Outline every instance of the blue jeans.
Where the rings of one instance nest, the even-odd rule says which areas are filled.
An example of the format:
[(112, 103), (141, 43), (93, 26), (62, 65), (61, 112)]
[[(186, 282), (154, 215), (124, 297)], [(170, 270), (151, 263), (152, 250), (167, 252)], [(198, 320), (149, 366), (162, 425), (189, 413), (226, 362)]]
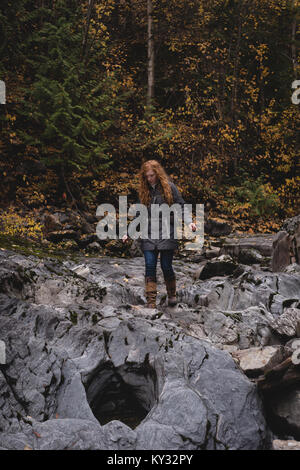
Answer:
[(155, 249), (155, 250), (143, 250), (145, 261), (145, 277), (150, 277), (156, 280), (156, 270), (158, 255), (160, 252), (160, 263), (164, 278), (167, 280), (175, 278), (175, 273), (172, 266), (172, 262), (174, 251), (174, 249), (166, 250), (160, 250)]

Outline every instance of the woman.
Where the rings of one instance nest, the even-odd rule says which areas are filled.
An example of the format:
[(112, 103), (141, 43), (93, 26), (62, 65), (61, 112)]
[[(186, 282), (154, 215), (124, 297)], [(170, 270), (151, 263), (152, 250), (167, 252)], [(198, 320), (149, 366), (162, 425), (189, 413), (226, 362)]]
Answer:
[[(158, 255), (160, 252), (160, 262), (166, 286), (168, 297), (168, 305), (172, 306), (176, 305), (176, 280), (175, 273), (172, 266), (172, 262), (174, 251), (178, 246), (178, 241), (174, 237), (174, 217), (171, 211), (170, 222), (170, 238), (162, 238), (162, 214), (159, 215), (159, 239), (151, 238), (151, 205), (167, 203), (170, 206), (175, 203), (179, 203), (183, 209), (185, 202), (174, 183), (170, 180), (162, 166), (155, 160), (148, 160), (142, 164), (139, 174), (140, 180), (138, 194), (139, 192), (139, 202), (148, 207), (148, 238), (140, 239), (140, 245), (144, 255), (145, 261), (145, 293), (147, 301), (147, 307), (156, 308), (157, 284), (156, 270)], [(188, 220), (189, 227), (192, 231), (196, 231), (196, 226), (189, 215)], [(128, 235), (124, 235), (122, 239), (125, 243), (128, 239)]]

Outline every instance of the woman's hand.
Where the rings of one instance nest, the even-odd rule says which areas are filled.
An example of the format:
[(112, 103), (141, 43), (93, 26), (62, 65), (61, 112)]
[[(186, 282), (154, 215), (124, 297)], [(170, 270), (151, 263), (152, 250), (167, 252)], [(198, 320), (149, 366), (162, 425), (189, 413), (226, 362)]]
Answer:
[(123, 243), (126, 243), (128, 239), (129, 238), (127, 234), (125, 234), (122, 238)]
[(197, 229), (195, 222), (194, 224), (193, 222), (189, 224), (189, 227), (193, 232), (196, 231), (196, 227)]

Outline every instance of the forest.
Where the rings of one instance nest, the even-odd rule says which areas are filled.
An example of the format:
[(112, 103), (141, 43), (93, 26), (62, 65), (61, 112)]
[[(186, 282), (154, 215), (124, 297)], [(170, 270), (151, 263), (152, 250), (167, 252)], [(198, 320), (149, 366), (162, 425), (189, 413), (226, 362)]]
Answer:
[(105, 0), (78, 1), (74, 0), (2, 0), (0, 7), (0, 79), (6, 86), (5, 102), (0, 105), (0, 167), (1, 221), (13, 231), (14, 221), (39, 208), (70, 207), (94, 212), (100, 202), (117, 203), (119, 195), (128, 195), (130, 202), (135, 202), (138, 182), (138, 171), (143, 161), (154, 158), (161, 163), (189, 203), (204, 203), (211, 217), (228, 222), (239, 231), (275, 232), (283, 219), (299, 214), (299, 98), (299, 2), (295, 0)]
[(128, 463), (143, 469), (155, 463), (184, 463), (176, 457), (190, 457), (202, 468), (202, 450), (300, 450), (300, 113), (299, 0), (0, 0), (0, 450), (97, 450), (97, 464)]

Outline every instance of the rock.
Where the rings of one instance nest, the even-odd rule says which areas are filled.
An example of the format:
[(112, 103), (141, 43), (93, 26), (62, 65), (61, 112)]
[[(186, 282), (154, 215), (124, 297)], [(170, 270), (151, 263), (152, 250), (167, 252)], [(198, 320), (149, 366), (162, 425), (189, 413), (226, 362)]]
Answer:
[[(229, 355), (236, 351), (271, 346), (277, 348), (288, 339), (296, 341), (295, 337), (282, 335), (272, 328), (273, 322), (300, 307), (300, 279), (297, 274), (268, 272), (248, 265), (237, 266), (233, 273), (193, 281), (193, 275), (200, 264), (174, 258), (174, 268), (177, 274), (178, 304), (171, 312), (161, 304), (166, 295), (162, 272), (158, 267), (158, 308), (154, 310), (144, 308), (144, 261), (142, 257), (128, 258), (102, 256), (86, 257), (72, 261), (67, 255), (62, 263), (55, 259), (38, 259), (31, 255), (26, 257), (10, 250), (0, 250), (0, 332), (6, 346), (7, 363), (0, 370), (0, 429), (0, 448), (23, 449), (26, 445), (34, 449), (40, 446), (55, 448), (74, 444), (75, 448), (136, 449), (181, 449), (270, 448), (268, 429), (263, 417), (265, 413), (256, 384), (251, 382)], [(44, 425), (45, 445), (32, 432), (32, 425)], [(205, 262), (233, 263), (230, 257), (222, 256)], [(86, 429), (85, 422), (89, 423), (98, 440), (97, 445)], [(289, 426), (283, 438), (296, 437), (294, 429)], [(175, 391), (179, 403), (177, 411), (171, 399)], [(273, 427), (274, 414), (270, 412), (265, 414)], [(56, 430), (62, 439), (50, 441)], [(194, 420), (193, 409), (198, 410)]]
[(278, 272), (283, 271), (283, 269), (291, 263), (292, 243), (292, 237), (283, 231), (279, 231), (276, 236), (273, 243), (272, 266), (272, 272)]
[(254, 249), (260, 253), (264, 257), (271, 257), (272, 253), (272, 247), (274, 235), (270, 234), (257, 234), (252, 236), (242, 235), (238, 235), (233, 234), (224, 239), (223, 245), (221, 249), (221, 254), (228, 254), (234, 257), (238, 258), (239, 254), (241, 250), (245, 250)]
[(259, 253), (259, 251), (252, 248), (247, 249), (242, 247), (238, 254), (238, 262), (245, 264), (249, 264), (260, 263), (264, 260), (263, 256)]
[(214, 258), (219, 257), (221, 253), (220, 254), (221, 248), (219, 247), (215, 247), (213, 248), (204, 250), (204, 255), (206, 259), (210, 259)]
[(293, 351), (297, 350), (299, 348), (300, 350), (300, 343), (299, 339), (292, 338), (285, 343), (285, 347), (289, 348)]
[(291, 235), (294, 235), (298, 228), (299, 228), (300, 220), (300, 213), (299, 215), (289, 218), (284, 221), (282, 225), (281, 230), (284, 230)]
[(284, 440), (274, 439), (272, 445), (273, 450), (300, 450), (300, 443), (299, 441), (291, 440)]
[(62, 225), (60, 222), (58, 217), (52, 214), (45, 214), (42, 218), (41, 220), (44, 226), (44, 234), (47, 236), (48, 233), (62, 229)]
[(292, 263), (284, 268), (283, 271), (284, 272), (291, 274), (296, 274), (300, 275), (300, 265), (296, 263)]
[(200, 273), (199, 278), (203, 280), (208, 279), (212, 277), (217, 276), (229, 275), (233, 273), (237, 266), (233, 261), (232, 258), (228, 256), (221, 256), (217, 258), (214, 258), (210, 261), (206, 263)]
[(291, 308), (285, 309), (284, 313), (283, 313), (277, 318), (272, 321), (270, 325), (273, 331), (282, 336), (287, 338), (299, 336), (300, 338), (300, 308)]
[(96, 234), (82, 234), (84, 235), (80, 235), (78, 239), (75, 240), (80, 248), (85, 248), (90, 244), (94, 242), (100, 243), (100, 241)]
[(11, 433), (0, 436), (1, 444), (3, 448), (11, 450), (95, 450), (102, 450), (106, 449), (106, 443), (104, 431), (99, 427), (98, 423), (94, 423), (88, 420), (78, 419), (59, 419), (50, 419), (44, 422), (40, 422), (33, 420), (32, 425), (22, 426), (22, 431), (15, 434)]
[(74, 227), (79, 228), (80, 222), (82, 218), (81, 214), (69, 208), (65, 208), (67, 209), (61, 212), (60, 210), (57, 214), (61, 223), (64, 224), (68, 223), (69, 224)]
[(296, 263), (300, 264), (300, 214), (298, 216), (285, 220), (280, 230), (275, 237), (273, 242), (272, 253), (272, 272), (278, 272), (283, 271), (285, 267), (291, 264)]
[(206, 219), (205, 222), (204, 227), (204, 231), (205, 233), (215, 237), (227, 235), (231, 233), (231, 228), (228, 224), (224, 222), (220, 222), (213, 219)]
[(89, 267), (84, 265), (85, 264), (81, 264), (72, 268), (71, 269), (79, 275), (84, 277), (85, 276), (90, 273), (90, 269)]
[(5, 364), (6, 362), (5, 346), (5, 342), (1, 340), (0, 341), (0, 364)]
[[(5, 372), (0, 371), (0, 449), (105, 449), (109, 450), (160, 449), (169, 450), (224, 449), (262, 449), (270, 446), (262, 403), (256, 387), (239, 369), (228, 352), (218, 349), (205, 339), (199, 339), (186, 334), (180, 326), (166, 315), (153, 319), (145, 317), (134, 304), (143, 312), (141, 292), (143, 288), (143, 260), (83, 258), (81, 263), (90, 268), (83, 279), (76, 271), (82, 272), (83, 267), (66, 258), (63, 263), (51, 259), (43, 260), (1, 250), (0, 286), (3, 279), (10, 290), (0, 293), (0, 332), (7, 346)], [(133, 283), (122, 282), (124, 272), (131, 274)], [(27, 282), (12, 283), (16, 275)], [(206, 327), (210, 320), (207, 316), (204, 320)]]
[(236, 351), (231, 354), (238, 361), (239, 365), (244, 372), (250, 377), (255, 377), (259, 375), (273, 367), (281, 362), (287, 357), (287, 353), (283, 346), (269, 346), (265, 347), (257, 347)]
[(143, 257), (143, 253), (140, 247), (140, 245), (137, 240), (133, 240), (132, 244), (130, 245), (129, 252), (132, 258), (133, 257), (137, 257), (139, 256)]
[(200, 279), (200, 277), (205, 265), (206, 265), (207, 261), (205, 260), (201, 262), (199, 267), (194, 271), (193, 275), (193, 279), (196, 280)]
[(272, 394), (268, 400), (269, 412), (274, 423), (274, 429), (280, 437), (286, 435), (293, 436), (296, 440), (300, 440), (300, 390), (299, 385), (289, 390), (285, 389), (283, 393)]
[(111, 449), (120, 450), (130, 450), (136, 447), (137, 439), (137, 435), (135, 431), (134, 431), (123, 423), (116, 420), (114, 420), (109, 422), (103, 427), (103, 431), (106, 437), (106, 439), (109, 443)]
[(239, 311), (248, 309), (249, 307), (260, 306), (273, 315), (281, 315), (288, 306), (297, 306), (300, 300), (299, 296), (300, 288), (300, 277), (284, 273), (273, 273), (260, 271), (251, 267), (244, 266), (244, 269), (239, 270), (239, 265), (230, 278), (225, 276), (197, 281), (192, 285), (184, 289), (178, 289), (178, 296), (179, 300), (191, 306), (203, 305), (215, 310), (228, 311)]
[(238, 333), (233, 320), (220, 312), (211, 312), (207, 315), (204, 315), (204, 330), (206, 334), (212, 342), (219, 343), (224, 344), (222, 343), (228, 344), (237, 343), (239, 338), (238, 337)]
[(96, 252), (101, 251), (101, 245), (97, 242), (92, 242), (94, 243), (90, 243), (86, 248), (89, 252)]

